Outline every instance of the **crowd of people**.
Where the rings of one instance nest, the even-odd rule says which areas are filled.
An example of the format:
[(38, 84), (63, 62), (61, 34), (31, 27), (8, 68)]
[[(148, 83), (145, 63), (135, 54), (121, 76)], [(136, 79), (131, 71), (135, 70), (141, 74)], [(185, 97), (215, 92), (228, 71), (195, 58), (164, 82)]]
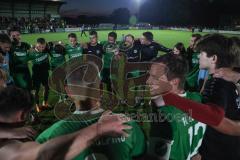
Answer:
[[(240, 75), (239, 71), (240, 63), (240, 39), (236, 37), (228, 37), (218, 34), (209, 34), (202, 36), (198, 34), (192, 34), (187, 48), (180, 41), (170, 49), (153, 40), (155, 36), (150, 32), (144, 32), (140, 38), (136, 38), (131, 34), (124, 35), (121, 41), (117, 41), (117, 32), (109, 32), (106, 41), (99, 42), (97, 31), (89, 31), (89, 43), (80, 43), (75, 33), (68, 34), (69, 43), (65, 45), (62, 41), (48, 42), (43, 38), (38, 38), (33, 46), (21, 40), (21, 33), (17, 27), (12, 27), (8, 34), (0, 34), (0, 157), (7, 160), (16, 159), (80, 159), (104, 159), (119, 160), (140, 159), (153, 160), (157, 159), (170, 160), (240, 160), (240, 127), (239, 123), (240, 117)], [(67, 116), (58, 121), (34, 138), (36, 133), (25, 125), (30, 113), (34, 110), (38, 113), (50, 108), (48, 101), (50, 88), (59, 95), (59, 103), (64, 102), (66, 98), (72, 101), (75, 110)], [(140, 90), (134, 90), (134, 105), (129, 105), (129, 93), (132, 87), (125, 85), (129, 80), (133, 80), (136, 88), (137, 84), (142, 85)], [(108, 109), (113, 109), (117, 105), (123, 105), (135, 110), (134, 115), (129, 114), (124, 111), (120, 114), (109, 112)], [(144, 110), (137, 110), (143, 106), (148, 107), (148, 119), (140, 121), (138, 115), (143, 114)], [(39, 92), (42, 84), (44, 88), (43, 102), (40, 104)], [(151, 94), (149, 100), (140, 93), (146, 90)], [(120, 100), (115, 101), (121, 89), (124, 93)], [(107, 106), (103, 106), (103, 100), (107, 101)], [(123, 84), (116, 83), (123, 79)], [(31, 68), (28, 62), (32, 63)]]
[(0, 19), (0, 30), (3, 30), (11, 28), (14, 26), (16, 26), (20, 28), (20, 30), (29, 33), (41, 33), (47, 31), (45, 30), (49, 30), (52, 32), (56, 32), (56, 28), (65, 28), (66, 26), (65, 21), (57, 18), (53, 19), (45, 17), (46, 18), (28, 18), (24, 17), (18, 18), (13, 18), (1, 16)]

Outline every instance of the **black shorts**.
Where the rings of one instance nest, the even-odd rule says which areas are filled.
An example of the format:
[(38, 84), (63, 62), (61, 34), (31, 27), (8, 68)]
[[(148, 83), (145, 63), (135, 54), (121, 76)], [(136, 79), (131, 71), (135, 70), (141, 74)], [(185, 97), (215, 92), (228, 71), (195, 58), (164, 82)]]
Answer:
[(104, 83), (111, 83), (110, 76), (110, 68), (103, 68), (102, 72), (101, 73), (101, 81)]
[(32, 79), (33, 81), (33, 85), (34, 89), (38, 89), (39, 88), (41, 84), (45, 86), (48, 86), (48, 81), (49, 75), (48, 71), (44, 71), (46, 72), (41, 72), (33, 73)]

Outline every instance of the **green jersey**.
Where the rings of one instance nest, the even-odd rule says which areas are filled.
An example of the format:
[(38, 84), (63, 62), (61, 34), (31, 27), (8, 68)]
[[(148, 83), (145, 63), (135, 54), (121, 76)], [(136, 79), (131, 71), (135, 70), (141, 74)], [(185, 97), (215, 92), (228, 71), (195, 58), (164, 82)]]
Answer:
[(29, 56), (28, 50), (30, 49), (30, 45), (24, 42), (21, 42), (21, 44), (17, 46), (13, 46), (12, 51), (12, 60), (13, 72), (23, 71), (24, 70), (28, 70), (28, 66)]
[(29, 56), (30, 58), (30, 60), (32, 60), (33, 65), (39, 65), (47, 63), (48, 65), (49, 61), (48, 56), (48, 52), (44, 51), (45, 52), (41, 52), (34, 50), (36, 51), (30, 52)]
[(194, 52), (192, 56), (192, 64), (193, 68), (197, 65), (199, 65), (199, 53)]
[(113, 57), (115, 52), (118, 51), (119, 47), (118, 43), (112, 43), (106, 42), (102, 42), (103, 46), (103, 50), (104, 52), (103, 57), (103, 61), (104, 63), (103, 68), (110, 68), (110, 67), (112, 60)]
[[(78, 156), (73, 159), (75, 160), (84, 160), (91, 157), (97, 159), (120, 160), (131, 160), (132, 157), (142, 155), (145, 150), (145, 142), (144, 135), (140, 127), (133, 121), (128, 123), (133, 127), (129, 132), (129, 138), (121, 137), (104, 137), (96, 141), (92, 146), (85, 150)], [(104, 110), (100, 109), (99, 110), (90, 112), (91, 111), (82, 113), (76, 112), (73, 115), (66, 119), (58, 122), (40, 134), (36, 140), (40, 143), (43, 143), (52, 138), (74, 132), (84, 128), (96, 122), (102, 114)]]
[(51, 68), (55, 68), (61, 65), (65, 62), (65, 55), (63, 54), (56, 53), (53, 49), (50, 53), (51, 60), (50, 61)]
[(192, 58), (192, 64), (193, 68), (192, 69), (186, 76), (186, 83), (185, 87), (186, 87), (185, 89), (189, 91), (197, 91), (199, 90), (198, 83), (199, 66), (199, 53), (193, 53)]
[(191, 91), (198, 91), (198, 79), (199, 69), (199, 65), (195, 65), (191, 72), (187, 74), (185, 80), (186, 78), (186, 90)]
[[(152, 125), (152, 129), (150, 131), (150, 136), (161, 138), (163, 140), (155, 144), (156, 150), (160, 152), (157, 152), (158, 155), (167, 151), (160, 150), (164, 147), (162, 146), (164, 140), (168, 141), (169, 146), (170, 150), (169, 155), (169, 159), (174, 160), (190, 160), (191, 157), (198, 153), (198, 150), (202, 142), (202, 139), (205, 132), (206, 126), (205, 124), (199, 122), (194, 120), (185, 113), (173, 106), (164, 106), (157, 109), (158, 115), (161, 115), (162, 121), (158, 124)], [(201, 102), (201, 97), (198, 93), (194, 93), (186, 92), (183, 96), (194, 101)], [(152, 142), (150, 139), (150, 143)]]
[(66, 52), (69, 58), (70, 59), (82, 56), (83, 54), (83, 49), (80, 44), (78, 44), (74, 47), (68, 44), (67, 44), (65, 48), (66, 48)]

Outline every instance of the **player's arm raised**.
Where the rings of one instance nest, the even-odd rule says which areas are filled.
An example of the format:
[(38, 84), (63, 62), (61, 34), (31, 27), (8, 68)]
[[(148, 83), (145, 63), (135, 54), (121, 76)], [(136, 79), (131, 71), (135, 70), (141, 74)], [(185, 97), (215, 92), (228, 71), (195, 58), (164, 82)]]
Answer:
[(34, 159), (39, 160), (52, 160), (63, 159), (68, 160), (72, 159), (76, 156), (82, 151), (89, 146), (98, 138), (104, 135), (123, 135), (128, 136), (124, 130), (132, 128), (130, 126), (123, 124), (130, 119), (118, 115), (104, 114), (104, 115), (99, 122), (77, 132), (63, 136), (58, 137), (47, 142), (43, 144), (39, 144), (35, 142), (22, 143), (18, 141), (12, 141), (8, 144), (1, 148), (0, 149), (0, 157), (5, 160), (30, 160)]

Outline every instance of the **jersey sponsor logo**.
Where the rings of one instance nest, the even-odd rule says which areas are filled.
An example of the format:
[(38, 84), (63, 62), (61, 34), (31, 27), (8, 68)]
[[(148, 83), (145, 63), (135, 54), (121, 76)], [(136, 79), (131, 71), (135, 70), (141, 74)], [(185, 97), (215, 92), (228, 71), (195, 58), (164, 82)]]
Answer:
[(36, 59), (36, 62), (40, 62), (45, 60), (46, 58), (47, 60), (48, 55), (44, 55)]
[(108, 45), (104, 46), (104, 49), (106, 53), (113, 53), (117, 51), (118, 49), (118, 45), (114, 44), (106, 44)]
[(71, 57), (72, 58), (74, 58), (82, 56), (82, 54), (80, 53), (74, 53), (76, 54), (72, 54)]
[(106, 48), (106, 52), (109, 53), (113, 53), (117, 51), (117, 49), (115, 48)]
[(63, 56), (60, 54), (52, 54), (54, 58), (57, 58)]
[(15, 55), (20, 57), (25, 56), (26, 56), (26, 52), (15, 52)]
[(103, 138), (97, 141), (96, 142), (95, 144), (99, 146), (101, 145), (105, 145), (116, 144), (122, 143), (126, 141), (126, 138), (122, 136), (120, 137), (115, 138), (111, 137)]

